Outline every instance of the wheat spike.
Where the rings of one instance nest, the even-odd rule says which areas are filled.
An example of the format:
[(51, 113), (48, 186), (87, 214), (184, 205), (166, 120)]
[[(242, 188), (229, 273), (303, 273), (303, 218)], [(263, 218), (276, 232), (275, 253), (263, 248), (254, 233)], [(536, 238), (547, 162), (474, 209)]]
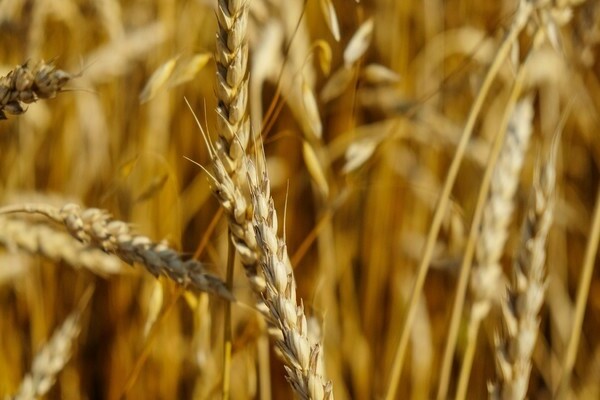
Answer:
[(477, 243), (476, 252), (477, 267), (473, 269), (471, 277), (471, 286), (474, 302), (472, 309), (472, 318), (483, 319), (487, 314), (494, 301), (498, 300), (502, 292), (504, 276), (500, 265), (500, 261), (508, 233), (508, 226), (514, 208), (513, 199), (519, 180), (519, 176), (531, 134), (533, 113), (532, 98), (526, 98), (515, 105), (508, 128), (506, 139), (493, 174), (490, 190), (484, 212), (480, 230), (480, 238)]
[(48, 392), (55, 382), (57, 374), (62, 370), (71, 357), (72, 349), (75, 340), (79, 335), (81, 327), (81, 316), (89, 301), (93, 292), (93, 288), (89, 288), (82, 297), (76, 310), (72, 312), (58, 329), (54, 333), (50, 339), (36, 355), (32, 363), (31, 370), (23, 379), (16, 394), (11, 398), (14, 400), (27, 400), (39, 398)]
[(217, 63), (217, 128), (219, 136), (214, 147), (209, 145), (212, 162), (214, 192), (227, 214), (233, 243), (238, 253), (254, 292), (263, 302), (258, 306), (271, 324), (269, 332), (276, 343), (285, 366), (288, 380), (298, 396), (303, 399), (333, 398), (331, 386), (317, 370), (323, 367), (319, 343), (310, 344), (307, 337), (306, 317), (302, 306), (297, 306), (295, 284), (284, 242), (277, 237), (277, 219), (270, 195), (269, 180), (264, 176), (259, 176), (246, 154), (250, 133), (250, 126), (247, 109), (248, 83), (247, 65), (248, 59), (247, 38), (248, 3), (244, 0), (219, 0), (217, 14), (218, 23), (216, 59)]
[(555, 184), (556, 146), (554, 146), (548, 160), (538, 162), (528, 210), (522, 226), (521, 241), (518, 253), (513, 263), (511, 280), (508, 286), (508, 293), (502, 304), (504, 329), (496, 336), (496, 359), (498, 382), (490, 387), (490, 398), (508, 400), (524, 399), (527, 393), (531, 364), (531, 358), (536, 341), (539, 323), (538, 315), (544, 300), (545, 280), (546, 239), (553, 220)]
[(244, 166), (242, 160), (249, 142), (250, 127), (247, 109), (248, 87), (248, 75), (247, 71), (248, 59), (248, 51), (246, 34), (248, 21), (248, 5), (246, 0), (219, 0), (217, 10), (217, 17), (218, 25), (215, 57), (217, 65), (216, 84), (217, 104), (217, 129), (219, 137), (216, 143), (217, 154), (224, 164), (228, 173), (232, 174), (236, 183), (245, 182), (245, 173), (241, 170)]
[(324, 376), (321, 343), (309, 341), (307, 323), (302, 303), (297, 304), (296, 284), (284, 239), (277, 236), (278, 220), (270, 190), (270, 186), (263, 159), (257, 160), (257, 169), (247, 158), (247, 167), (254, 210), (254, 219), (253, 224), (260, 253), (259, 273), (265, 283), (265, 288), (262, 294), (264, 301), (263, 311), (270, 325), (270, 333), (284, 362), (288, 380), (301, 399), (333, 399), (332, 386)]
[(55, 229), (45, 223), (34, 222), (24, 219), (8, 218), (0, 216), (0, 243), (10, 250), (22, 250), (31, 254), (38, 254), (53, 261), (63, 261), (72, 266), (78, 268), (83, 267), (99, 275), (105, 276), (122, 272), (122, 262), (115, 256), (104, 252), (98, 249), (87, 246), (74, 239), (71, 235)]
[(209, 292), (229, 300), (234, 300), (233, 296), (220, 278), (206, 272), (202, 263), (192, 259), (185, 261), (179, 253), (162, 243), (156, 243), (147, 237), (134, 233), (128, 223), (113, 219), (108, 212), (95, 208), (83, 209), (75, 204), (69, 204), (59, 209), (51, 206), (36, 204), (25, 204), (27, 205), (10, 206), (0, 209), (0, 213), (24, 212), (42, 214), (59, 223), (64, 225), (70, 234), (81, 242), (109, 253), (114, 254), (129, 264), (136, 262), (142, 265), (152, 274), (156, 276), (163, 274), (184, 287), (196, 290)]
[(0, 78), (0, 120), (7, 119), (6, 114), (20, 115), (24, 112), (23, 104), (28, 104), (41, 99), (53, 98), (73, 76), (66, 72), (56, 68), (52, 63), (46, 63), (42, 60), (36, 63), (27, 62), (14, 68), (7, 75)]

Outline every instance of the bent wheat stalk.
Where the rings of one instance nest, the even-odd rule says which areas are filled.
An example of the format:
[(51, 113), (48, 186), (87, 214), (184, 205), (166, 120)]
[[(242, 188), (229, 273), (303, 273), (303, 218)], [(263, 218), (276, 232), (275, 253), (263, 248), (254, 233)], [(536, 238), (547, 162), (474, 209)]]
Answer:
[(215, 276), (206, 272), (203, 264), (193, 259), (185, 261), (179, 253), (162, 243), (155, 243), (147, 237), (132, 232), (131, 228), (127, 223), (113, 219), (108, 212), (95, 208), (83, 209), (75, 204), (69, 204), (59, 209), (51, 206), (40, 204), (26, 204), (0, 208), (0, 214), (20, 212), (41, 214), (63, 225), (73, 237), (86, 244), (117, 256), (122, 260), (129, 264), (136, 262), (143, 265), (155, 277), (162, 274), (186, 288), (212, 293), (230, 301), (235, 299), (222, 280)]

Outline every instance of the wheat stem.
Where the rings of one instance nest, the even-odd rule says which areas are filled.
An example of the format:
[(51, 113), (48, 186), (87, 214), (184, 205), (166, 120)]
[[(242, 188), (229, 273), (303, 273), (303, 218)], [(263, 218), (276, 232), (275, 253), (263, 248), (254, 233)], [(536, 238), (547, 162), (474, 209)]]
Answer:
[[(492, 83), (509, 51), (511, 45), (524, 27), (532, 11), (532, 6), (526, 2), (521, 4), (521, 6), (511, 28), (499, 49), (494, 60), (489, 69), (468, 116), (467, 121), (445, 180), (427, 238), (421, 262), (418, 268), (414, 286), (412, 291), (403, 329), (399, 343), (395, 354), (386, 395), (386, 400), (392, 400), (395, 396), (399, 382), (402, 367), (410, 334), (417, 311), (418, 299), (422, 292), (438, 234), (449, 203), (449, 196), (456, 179), (467, 145), (472, 134), (476, 119), (479, 114)], [(447, 378), (445, 384), (442, 380), (442, 392), (447, 392)]]
[(581, 329), (587, 304), (598, 248), (600, 241), (600, 189), (597, 190), (596, 203), (592, 220), (591, 229), (585, 252), (583, 264), (578, 286), (575, 309), (573, 319), (571, 325), (571, 332), (563, 361), (563, 369), (559, 391), (559, 398), (563, 398), (569, 388), (571, 375), (577, 356), (577, 351), (581, 334)]
[[(461, 267), (458, 287), (453, 310), (450, 336), (452, 340), (446, 349), (448, 354), (453, 354), (455, 348), (458, 331), (458, 319), (461, 317), (469, 276), (474, 295), (474, 303), (470, 314), (467, 341), (467, 347), (459, 375), (456, 398), (461, 399), (465, 397), (480, 324), (491, 306), (494, 296), (498, 296), (500, 285), (504, 275), (498, 263), (506, 238), (507, 225), (512, 213), (512, 198), (515, 192), (523, 159), (531, 132), (532, 114), (530, 103), (524, 102), (513, 111), (515, 102), (521, 93), (526, 74), (529, 56), (519, 70), (514, 82), (500, 128), (500, 132), (495, 143), (482, 183), (470, 232), (469, 239)], [(486, 266), (470, 274), (471, 264), (477, 250), (478, 264)], [(536, 34), (530, 56), (541, 42), (543, 32), (539, 30)], [(481, 233), (482, 240), (476, 241)], [(486, 288), (494, 292), (487, 293)]]

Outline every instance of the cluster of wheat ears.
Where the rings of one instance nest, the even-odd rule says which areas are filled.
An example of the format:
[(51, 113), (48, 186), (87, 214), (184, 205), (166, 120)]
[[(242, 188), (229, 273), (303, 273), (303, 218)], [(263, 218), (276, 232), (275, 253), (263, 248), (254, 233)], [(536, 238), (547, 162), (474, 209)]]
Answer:
[(599, 398), (600, 394), (600, 317), (599, 276), (594, 270), (600, 234), (600, 191), (596, 193), (600, 155), (600, 4), (590, 0), (422, 1), (245, 0), (173, 1), (6, 0), (0, 3), (0, 290), (0, 394), (8, 399), (58, 398), (333, 399)]

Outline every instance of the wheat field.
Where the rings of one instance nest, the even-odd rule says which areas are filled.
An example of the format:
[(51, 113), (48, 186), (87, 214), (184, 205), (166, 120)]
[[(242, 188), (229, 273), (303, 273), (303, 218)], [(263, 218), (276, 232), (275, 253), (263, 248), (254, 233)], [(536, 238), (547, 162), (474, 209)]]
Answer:
[(596, 270), (600, 223), (600, 2), (593, 0), (423, 0), (0, 0), (0, 399), (100, 399), (600, 399), (600, 274)]

